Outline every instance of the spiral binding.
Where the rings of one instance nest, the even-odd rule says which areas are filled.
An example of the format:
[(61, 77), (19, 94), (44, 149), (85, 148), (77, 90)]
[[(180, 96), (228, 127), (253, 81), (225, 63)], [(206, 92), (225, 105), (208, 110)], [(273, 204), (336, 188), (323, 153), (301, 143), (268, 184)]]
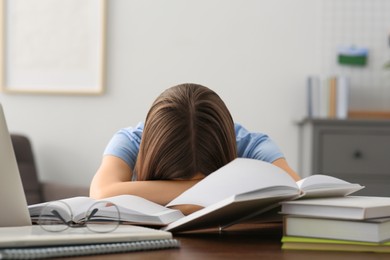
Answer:
[(103, 254), (122, 253), (136, 251), (142, 251), (163, 249), (176, 248), (180, 248), (180, 242), (175, 239), (162, 239), (158, 240), (127, 242), (83, 245), (77, 245), (45, 247), (26, 248), (22, 248), (0, 249), (0, 259), (36, 259), (60, 257)]

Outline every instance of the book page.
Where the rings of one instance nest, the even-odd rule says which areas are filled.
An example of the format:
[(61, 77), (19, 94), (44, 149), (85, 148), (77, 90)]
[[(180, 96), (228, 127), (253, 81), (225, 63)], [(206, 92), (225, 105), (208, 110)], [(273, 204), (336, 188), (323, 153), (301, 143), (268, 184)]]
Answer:
[[(117, 218), (118, 216), (117, 210), (119, 210), (121, 219), (122, 221), (139, 222), (153, 224), (159, 224), (165, 218), (172, 218), (176, 219), (184, 216), (179, 210), (171, 209), (165, 207), (153, 202), (137, 196), (131, 195), (120, 195), (94, 201), (91, 203), (79, 204), (77, 208), (74, 211), (74, 219), (76, 222), (84, 219), (88, 210), (91, 207), (98, 209), (98, 211), (95, 216), (104, 219)], [(116, 207), (111, 207), (113, 203)]]
[(344, 196), (352, 193), (364, 188), (363, 186), (345, 181), (335, 177), (326, 175), (319, 174), (317, 175), (312, 175), (301, 180), (296, 183), (304, 193), (304, 197), (315, 197), (336, 196)]
[(92, 204), (96, 202), (95, 200), (89, 197), (83, 196), (79, 196), (77, 197), (73, 197), (60, 200), (61, 201), (62, 201), (69, 205), (72, 209), (73, 210), (81, 209), (81, 210), (85, 208), (86, 209), (88, 209)]
[(230, 196), (276, 186), (292, 187), (298, 191), (299, 190), (295, 182), (288, 174), (278, 167), (269, 163), (254, 159), (238, 158), (228, 164), (222, 167), (208, 176), (188, 190), (183, 193), (169, 203), (167, 206), (186, 204), (198, 205), (205, 207), (222, 200)]
[(61, 216), (64, 220), (68, 222), (76, 219), (72, 219), (72, 215), (78, 215), (81, 213), (85, 214), (89, 207), (95, 203), (94, 199), (84, 196), (77, 197), (73, 197), (65, 199), (29, 205), (28, 208), (30, 216), (33, 221), (38, 221), (42, 213), (43, 214), (47, 214), (49, 210), (55, 209)]
[[(80, 197), (75, 197), (59, 200), (58, 201), (63, 202), (69, 206), (73, 212), (74, 214), (74, 211), (79, 211), (76, 209), (80, 209), (81, 211), (86, 210), (96, 201), (91, 198), (82, 196), (78, 196)], [(48, 205), (52, 205), (56, 207), (63, 207), (62, 203), (57, 203), (57, 201), (50, 201), (48, 202), (41, 203), (30, 205), (28, 207), (31, 216), (39, 216), (41, 211)]]
[[(37, 220), (47, 205), (50, 205), (50, 208), (55, 208), (66, 221), (70, 221), (73, 215), (73, 221), (75, 222), (84, 221), (87, 213), (94, 209), (98, 209), (98, 212), (95, 216), (103, 219), (118, 218), (118, 209), (123, 221), (138, 221), (142, 222), (144, 217), (149, 220), (148, 224), (162, 224), (159, 222), (167, 221), (167, 219), (175, 219), (184, 217), (181, 211), (164, 207), (158, 204), (137, 196), (131, 195), (120, 195), (99, 200), (95, 200), (91, 198), (82, 196), (78, 197), (73, 197), (56, 201), (49, 202), (32, 205), (29, 206), (30, 215), (33, 220)], [(114, 203), (117, 207), (111, 207)]]
[(307, 189), (320, 188), (327, 187), (339, 184), (350, 184), (350, 183), (335, 177), (324, 175), (319, 174), (317, 175), (312, 175), (303, 179), (299, 181), (297, 181), (297, 185), (303, 190)]
[(170, 212), (178, 211), (179, 210), (170, 209), (148, 200), (137, 196), (129, 195), (120, 195), (109, 198), (103, 200), (105, 201), (109, 201), (120, 207), (121, 211), (123, 210), (127, 213), (142, 215), (152, 215), (157, 216), (167, 214)]

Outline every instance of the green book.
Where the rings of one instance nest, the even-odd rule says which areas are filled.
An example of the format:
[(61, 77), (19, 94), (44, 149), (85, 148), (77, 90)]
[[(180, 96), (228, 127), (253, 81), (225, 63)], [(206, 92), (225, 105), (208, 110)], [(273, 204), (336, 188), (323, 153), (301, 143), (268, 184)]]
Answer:
[(287, 236), (283, 236), (282, 241), (282, 250), (300, 250), (323, 251), (334, 251), (357, 252), (367, 252), (386, 253), (390, 253), (390, 241), (385, 242), (381, 243), (369, 242), (362, 242), (346, 240), (339, 240), (327, 239), (315, 238), (299, 237)]

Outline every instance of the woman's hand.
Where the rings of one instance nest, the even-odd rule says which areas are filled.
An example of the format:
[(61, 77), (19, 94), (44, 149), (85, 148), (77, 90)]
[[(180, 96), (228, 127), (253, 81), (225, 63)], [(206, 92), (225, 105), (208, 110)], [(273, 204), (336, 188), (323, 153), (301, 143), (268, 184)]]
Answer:
[(284, 158), (280, 158), (271, 163), (279, 167), (289, 174), (295, 181), (299, 181), (301, 179), (299, 175), (289, 166), (287, 162)]
[(203, 208), (203, 207), (196, 205), (187, 204), (185, 205), (178, 205), (170, 207), (170, 208), (175, 209), (177, 209), (181, 211), (184, 215), (188, 215), (199, 210)]

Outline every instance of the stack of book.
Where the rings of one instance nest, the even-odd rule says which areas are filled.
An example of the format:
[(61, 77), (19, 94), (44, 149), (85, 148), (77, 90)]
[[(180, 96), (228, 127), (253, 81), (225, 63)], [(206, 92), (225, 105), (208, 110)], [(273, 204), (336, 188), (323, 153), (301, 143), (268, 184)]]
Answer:
[(320, 118), (343, 119), (348, 118), (349, 108), (349, 81), (347, 77), (341, 76), (334, 76), (322, 79), (318, 76), (310, 76), (307, 80), (307, 117), (313, 119)]
[(311, 250), (334, 251), (375, 252), (390, 253), (390, 197), (346, 196), (348, 197), (323, 198), (289, 201), (281, 202), (281, 212), (284, 216), (284, 235), (282, 239), (282, 249), (287, 250)]

